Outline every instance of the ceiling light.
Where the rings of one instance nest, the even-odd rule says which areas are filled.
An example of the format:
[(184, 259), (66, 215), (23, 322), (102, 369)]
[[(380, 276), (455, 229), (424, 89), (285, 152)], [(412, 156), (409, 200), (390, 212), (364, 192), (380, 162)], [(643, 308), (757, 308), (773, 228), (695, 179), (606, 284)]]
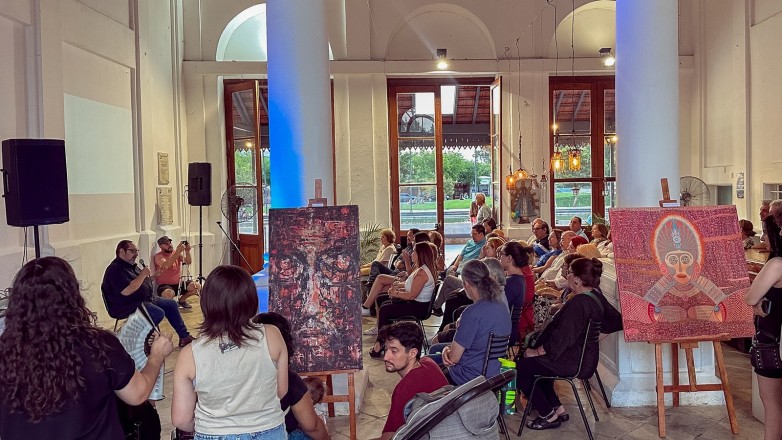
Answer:
[(447, 59), (447, 49), (436, 49), (435, 57), (437, 60), (437, 67), (440, 71), (441, 70), (447, 69), (449, 65)]
[(611, 48), (600, 48), (599, 51), (604, 67), (614, 67), (616, 60), (613, 53), (612, 54)]

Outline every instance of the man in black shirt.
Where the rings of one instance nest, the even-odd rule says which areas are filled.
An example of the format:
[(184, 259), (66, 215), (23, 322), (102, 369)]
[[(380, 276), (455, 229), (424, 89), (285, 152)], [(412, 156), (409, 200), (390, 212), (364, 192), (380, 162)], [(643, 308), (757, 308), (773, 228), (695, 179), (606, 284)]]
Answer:
[(146, 267), (140, 270), (136, 263), (139, 251), (135, 244), (129, 240), (123, 240), (118, 243), (115, 253), (116, 257), (106, 269), (101, 287), (109, 314), (113, 317), (125, 318), (134, 312), (140, 304), (144, 303), (152, 319), (158, 324), (165, 316), (179, 336), (179, 346), (183, 347), (189, 344), (193, 339), (187, 330), (175, 301), (154, 295), (150, 279), (150, 269)]

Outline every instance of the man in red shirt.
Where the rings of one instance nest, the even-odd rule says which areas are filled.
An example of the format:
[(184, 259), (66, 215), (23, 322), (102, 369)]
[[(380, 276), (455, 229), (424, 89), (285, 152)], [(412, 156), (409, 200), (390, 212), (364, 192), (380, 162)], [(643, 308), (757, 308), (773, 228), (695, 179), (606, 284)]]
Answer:
[(184, 292), (180, 292), (181, 280), (181, 268), (182, 264), (189, 265), (193, 261), (190, 253), (191, 247), (187, 241), (183, 241), (174, 249), (171, 239), (167, 236), (162, 236), (157, 242), (161, 251), (153, 256), (156, 280), (158, 284), (157, 292), (161, 297), (172, 299), (180, 293), (179, 304), (182, 308), (192, 308), (187, 302), (187, 298), (193, 295), (198, 295), (200, 291), (200, 283), (187, 279), (184, 283), (186, 287)]
[(409, 321), (402, 321), (386, 326), (380, 330), (378, 337), (387, 349), (384, 355), (385, 367), (387, 372), (397, 372), (402, 378), (393, 391), (389, 413), (381, 436), (374, 440), (390, 440), (394, 434), (405, 422), (403, 413), (405, 405), (418, 393), (423, 392), (429, 393), (449, 384), (441, 370), (434, 361), (428, 358), (420, 358), (423, 341), (423, 335), (417, 324)]

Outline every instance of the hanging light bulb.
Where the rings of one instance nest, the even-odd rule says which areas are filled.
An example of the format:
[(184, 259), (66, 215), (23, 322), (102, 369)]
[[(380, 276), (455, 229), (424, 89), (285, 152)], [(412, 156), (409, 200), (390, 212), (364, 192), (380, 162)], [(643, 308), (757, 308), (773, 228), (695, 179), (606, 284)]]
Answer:
[(565, 159), (560, 151), (555, 151), (552, 156), (551, 161), (551, 169), (555, 172), (559, 172), (564, 170), (565, 166)]
[(515, 189), (516, 180), (514, 175), (512, 171), (512, 168), (509, 164), (509, 174), (505, 177), (506, 189), (509, 191)]
[(581, 151), (579, 147), (572, 147), (568, 152), (568, 166), (569, 170), (574, 171), (579, 171), (581, 168)]

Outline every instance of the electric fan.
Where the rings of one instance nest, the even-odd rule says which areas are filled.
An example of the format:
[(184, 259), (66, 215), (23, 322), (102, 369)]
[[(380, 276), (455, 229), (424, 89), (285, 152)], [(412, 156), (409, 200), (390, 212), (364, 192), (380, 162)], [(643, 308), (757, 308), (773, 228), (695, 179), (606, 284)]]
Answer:
[(707, 184), (697, 177), (691, 176), (683, 176), (680, 180), (680, 202), (682, 206), (703, 206), (709, 204), (710, 200), (710, 192)]
[(224, 216), (233, 223), (243, 223), (252, 219), (257, 213), (258, 208), (257, 189), (254, 185), (240, 183), (230, 187), (223, 193), (221, 201), (221, 209)]

